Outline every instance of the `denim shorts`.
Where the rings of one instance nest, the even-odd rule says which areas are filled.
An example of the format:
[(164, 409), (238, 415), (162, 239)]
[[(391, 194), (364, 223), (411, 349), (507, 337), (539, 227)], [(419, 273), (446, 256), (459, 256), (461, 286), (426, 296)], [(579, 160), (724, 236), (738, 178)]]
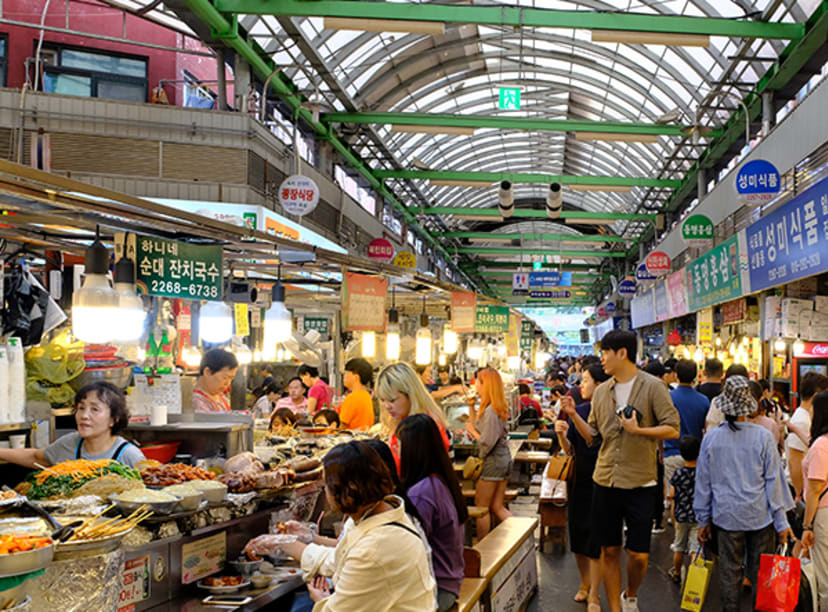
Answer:
[(507, 447), (495, 447), (483, 460), (482, 469), (480, 479), (487, 481), (500, 481), (507, 480), (511, 474), (512, 466), (511, 455)]
[(700, 547), (698, 540), (698, 532), (699, 528), (697, 523), (679, 522), (677, 521), (674, 526), (675, 528), (675, 536), (670, 549), (674, 552), (693, 553), (698, 551)]

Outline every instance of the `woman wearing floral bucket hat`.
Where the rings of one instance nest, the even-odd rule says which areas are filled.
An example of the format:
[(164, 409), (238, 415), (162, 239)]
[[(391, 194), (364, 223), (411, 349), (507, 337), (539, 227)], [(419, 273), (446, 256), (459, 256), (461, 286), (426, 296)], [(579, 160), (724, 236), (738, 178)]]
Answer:
[[(725, 417), (725, 422), (706, 434), (702, 443), (696, 470), (694, 509), (699, 526), (699, 541), (718, 547), (720, 588), (723, 612), (739, 612), (743, 577), (756, 584), (761, 554), (773, 554), (778, 540), (781, 544), (794, 537), (785, 514), (794, 504), (786, 484), (775, 440), (767, 429), (746, 421), (746, 417), (756, 411), (756, 403), (750, 392), (747, 377), (733, 376), (726, 379), (718, 404)], [(744, 574), (742, 567), (746, 559)]]

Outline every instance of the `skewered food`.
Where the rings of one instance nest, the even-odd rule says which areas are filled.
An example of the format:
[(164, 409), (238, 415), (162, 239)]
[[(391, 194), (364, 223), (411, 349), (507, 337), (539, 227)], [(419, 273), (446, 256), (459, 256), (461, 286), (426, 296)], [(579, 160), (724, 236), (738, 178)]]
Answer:
[(74, 532), (68, 541), (73, 541), (99, 539), (116, 536), (136, 526), (154, 513), (145, 505), (140, 507), (127, 517), (119, 517), (102, 521), (101, 516), (108, 510), (115, 506), (113, 505), (105, 509), (93, 517), (84, 521)]
[(111, 474), (117, 475), (127, 479), (140, 480), (140, 475), (136, 470), (110, 459), (96, 460), (92, 461), (83, 459), (78, 459), (59, 463), (49, 468), (41, 470), (30, 475), (15, 489), (20, 493), (36, 500), (74, 497), (84, 484)]

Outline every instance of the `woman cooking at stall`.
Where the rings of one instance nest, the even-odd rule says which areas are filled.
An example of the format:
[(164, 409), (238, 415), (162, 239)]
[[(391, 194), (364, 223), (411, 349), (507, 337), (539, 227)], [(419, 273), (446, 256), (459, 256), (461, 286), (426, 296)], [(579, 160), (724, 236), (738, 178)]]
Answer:
[(206, 352), (203, 357), (199, 369), (199, 375), (193, 391), (193, 407), (195, 413), (207, 413), (224, 412), (232, 410), (226, 392), (235, 376), (238, 368), (238, 362), (234, 354), (224, 350), (216, 348)]
[(34, 468), (36, 464), (47, 467), (66, 461), (77, 459), (94, 460), (111, 459), (132, 467), (146, 459), (139, 448), (118, 435), (122, 431), (127, 427), (129, 418), (124, 394), (112, 384), (105, 382), (97, 382), (84, 387), (76, 394), (73, 411), (78, 431), (64, 435), (44, 449), (27, 448), (21, 449), (0, 449), (0, 459), (29, 468)]

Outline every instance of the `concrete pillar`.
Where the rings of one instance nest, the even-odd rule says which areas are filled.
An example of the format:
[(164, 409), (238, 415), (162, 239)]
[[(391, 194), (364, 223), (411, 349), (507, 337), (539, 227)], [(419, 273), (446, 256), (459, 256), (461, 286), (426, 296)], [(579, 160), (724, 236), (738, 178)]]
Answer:
[(225, 57), (225, 50), (222, 48), (216, 48), (217, 70), (217, 79), (218, 101), (218, 110), (226, 110), (227, 106), (227, 100), (226, 81), (225, 74), (226, 70)]
[(317, 154), (318, 168), (320, 172), (326, 175), (333, 176), (334, 152), (333, 147), (328, 142), (318, 141)]
[(699, 168), (697, 172), (697, 182), (698, 200), (701, 201), (703, 197), (707, 195), (707, 188), (706, 173), (703, 168)]
[(251, 82), (251, 73), (249, 64), (241, 55), (236, 54), (235, 60), (234, 79), (234, 100), (235, 110), (239, 112), (247, 112), (247, 107), (248, 93)]
[(766, 138), (770, 132), (770, 131), (773, 126), (774, 117), (773, 108), (773, 91), (765, 91), (762, 95), (762, 137)]

